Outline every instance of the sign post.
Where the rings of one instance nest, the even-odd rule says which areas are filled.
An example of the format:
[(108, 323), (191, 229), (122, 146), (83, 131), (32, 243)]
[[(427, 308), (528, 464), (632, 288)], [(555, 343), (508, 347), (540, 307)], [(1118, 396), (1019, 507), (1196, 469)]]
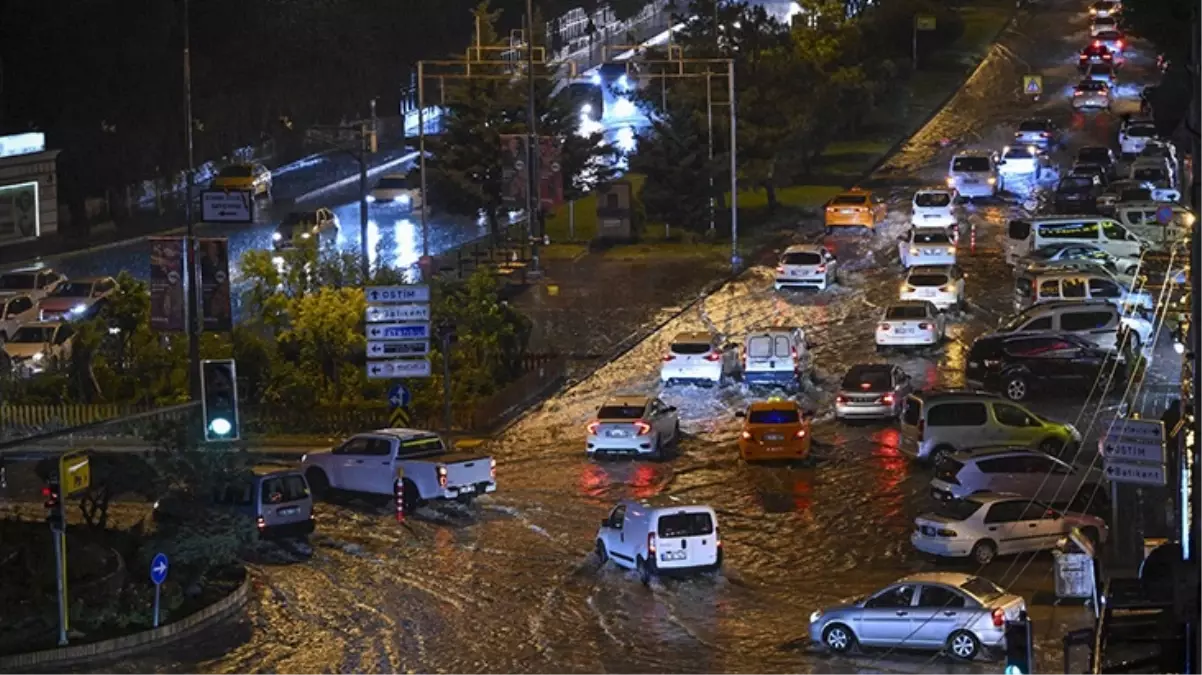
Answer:
[(160, 619), (160, 598), (161, 586), (167, 577), (169, 565), (168, 558), (165, 554), (160, 552), (156, 554), (151, 563), (150, 570), (150, 577), (155, 586), (155, 592), (153, 614), (153, 628), (159, 627)]
[[(373, 379), (387, 379), (411, 377), (429, 377), (431, 373), (429, 358), (431, 333), (430, 286), (423, 284), (416, 285), (372, 286), (364, 289), (367, 302), (365, 334), (367, 340), (367, 376)], [(396, 389), (395, 385), (389, 394), (390, 402)], [(408, 401), (408, 391), (404, 390), (405, 405)], [(394, 409), (406, 406), (393, 405)]]
[(1166, 485), (1165, 450), (1165, 435), (1164, 424), (1159, 420), (1135, 419), (1115, 419), (1107, 433), (1099, 441), (1099, 451), (1104, 461), (1104, 474), (1111, 485), (1111, 520), (1108, 525), (1111, 532), (1118, 532), (1119, 513), (1118, 484), (1123, 483), (1145, 486), (1162, 487)]

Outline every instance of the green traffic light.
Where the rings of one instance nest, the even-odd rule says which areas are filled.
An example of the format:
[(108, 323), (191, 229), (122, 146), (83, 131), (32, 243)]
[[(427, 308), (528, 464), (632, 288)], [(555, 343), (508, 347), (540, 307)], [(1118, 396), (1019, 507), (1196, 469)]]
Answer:
[(232, 430), (232, 425), (230, 421), (224, 418), (214, 418), (209, 425), (209, 431), (216, 436), (227, 436)]

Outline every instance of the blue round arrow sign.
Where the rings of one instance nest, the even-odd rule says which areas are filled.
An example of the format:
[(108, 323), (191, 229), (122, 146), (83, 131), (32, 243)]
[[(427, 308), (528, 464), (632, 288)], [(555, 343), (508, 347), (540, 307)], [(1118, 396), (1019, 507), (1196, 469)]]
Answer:
[(153, 583), (160, 586), (165, 580), (167, 576), (169, 567), (168, 562), (168, 557), (163, 553), (157, 553), (151, 562), (150, 571), (150, 577)]

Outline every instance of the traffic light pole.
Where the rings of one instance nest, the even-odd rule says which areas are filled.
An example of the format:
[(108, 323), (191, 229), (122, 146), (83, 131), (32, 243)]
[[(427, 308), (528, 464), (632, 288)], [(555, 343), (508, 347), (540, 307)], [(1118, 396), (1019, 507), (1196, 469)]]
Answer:
[(66, 551), (65, 530), (65, 516), (62, 512), (62, 502), (60, 499), (59, 508), (63, 526), (57, 529), (52, 528), (52, 536), (54, 543), (56, 566), (57, 596), (59, 620), (59, 646), (64, 646), (68, 644), (68, 627), (69, 615), (67, 609)]
[(193, 202), (194, 162), (193, 124), (191, 94), (191, 68), (190, 51), (189, 0), (183, 0), (183, 70), (186, 159), (186, 189), (185, 202), (186, 236), (184, 262), (185, 266), (186, 290), (185, 306), (188, 343), (190, 396), (193, 401), (200, 398), (200, 322), (198, 296), (200, 284), (197, 275), (197, 253), (195, 244)]

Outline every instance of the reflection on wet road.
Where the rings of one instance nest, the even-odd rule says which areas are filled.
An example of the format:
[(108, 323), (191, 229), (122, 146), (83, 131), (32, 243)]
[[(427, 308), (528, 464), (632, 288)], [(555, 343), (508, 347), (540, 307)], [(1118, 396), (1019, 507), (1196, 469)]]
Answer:
[[(1000, 256), (1006, 221), (1014, 212), (1036, 208), (1048, 181), (1011, 184), (1005, 199), (968, 206), (959, 262), (967, 273), (968, 310), (951, 316), (946, 344), (937, 349), (877, 356), (871, 331), (885, 305), (897, 297), (900, 274), (895, 241), (908, 224), (908, 204), (914, 187), (942, 182), (954, 147), (1001, 149), (1018, 119), (1034, 114), (1050, 114), (1070, 128), (1069, 146), (1114, 143), (1115, 119), (1107, 113), (1073, 115), (1060, 96), (1035, 106), (1017, 94), (1018, 81), (1028, 67), (1041, 71), (1051, 86), (1072, 76), (1066, 57), (1083, 43), (1085, 26), (1081, 3), (1063, 3), (1020, 22), (959, 97), (876, 176), (875, 184), (889, 195), (889, 221), (873, 235), (841, 234), (827, 239), (846, 272), (841, 285), (822, 293), (776, 294), (769, 268), (754, 268), (638, 346), (518, 422), (488, 449), (499, 459), (499, 492), (474, 506), (427, 508), (401, 528), (384, 511), (338, 505), (319, 507), (315, 554), (307, 563), (256, 568), (254, 600), (245, 623), (211, 632), (191, 644), (109, 666), (124, 671), (215, 671), (828, 672), (997, 672), (997, 662), (958, 663), (943, 657), (901, 651), (831, 658), (808, 646), (807, 620), (811, 610), (869, 592), (907, 573), (936, 568), (930, 559), (911, 550), (908, 538), (914, 516), (928, 508), (929, 470), (900, 455), (898, 432), (887, 425), (836, 425), (830, 413), (839, 379), (855, 362), (887, 360), (905, 369), (921, 387), (961, 386), (967, 345), (1011, 311), (1012, 273)], [(801, 397), (817, 411), (812, 464), (752, 467), (737, 461), (735, 412), (755, 395), (739, 384), (718, 390), (683, 387), (661, 392), (666, 403), (679, 407), (685, 436), (677, 457), (661, 463), (596, 463), (585, 460), (583, 429), (603, 397), (618, 391), (659, 392), (659, 358), (671, 337), (682, 330), (705, 330), (709, 324), (731, 339), (765, 326), (803, 326), (814, 342), (814, 372)], [(592, 553), (597, 524), (617, 499), (664, 494), (716, 508), (727, 558), (722, 574), (693, 580), (654, 580), (649, 588), (611, 565), (600, 570)], [(1051, 588), (1050, 557), (1037, 557), (1028, 568), (1002, 559), (983, 574), (1027, 597)], [(1037, 638), (1041, 671), (1059, 670), (1059, 632), (1074, 610), (1053, 607)], [(1042, 414), (1070, 421), (1083, 419), (1079, 401), (1033, 403)], [(1148, 74), (1146, 59), (1135, 57), (1122, 76), (1133, 83)], [(1097, 436), (1092, 409), (1079, 426)], [(1068, 150), (1054, 157), (1062, 168), (1070, 162)], [(933, 142), (944, 137), (955, 139), (951, 149)], [(1115, 112), (1137, 105), (1124, 99)]]

